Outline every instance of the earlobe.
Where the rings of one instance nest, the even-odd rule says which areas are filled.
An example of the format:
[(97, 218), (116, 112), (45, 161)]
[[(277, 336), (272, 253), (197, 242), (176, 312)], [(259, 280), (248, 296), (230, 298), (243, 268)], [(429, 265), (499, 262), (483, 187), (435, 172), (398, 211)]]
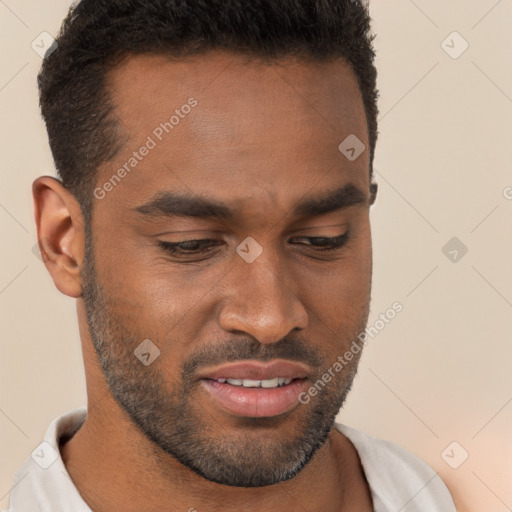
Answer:
[(83, 261), (84, 241), (83, 216), (77, 200), (63, 185), (59, 180), (49, 176), (41, 176), (34, 181), (32, 187), (34, 206), (34, 213), (37, 229), (38, 241), (43, 261), (57, 288), (66, 295), (76, 298), (81, 297), (81, 280), (80, 273)]

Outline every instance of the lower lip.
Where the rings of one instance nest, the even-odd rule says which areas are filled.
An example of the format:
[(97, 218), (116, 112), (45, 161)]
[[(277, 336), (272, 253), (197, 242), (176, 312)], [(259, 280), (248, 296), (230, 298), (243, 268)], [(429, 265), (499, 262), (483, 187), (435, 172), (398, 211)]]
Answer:
[(303, 392), (306, 387), (306, 379), (296, 379), (287, 385), (275, 388), (247, 388), (220, 382), (210, 379), (203, 379), (202, 382), (206, 389), (210, 394), (222, 407), (230, 412), (243, 416), (254, 417), (269, 417), (278, 415), (289, 411), (299, 404), (298, 397)]

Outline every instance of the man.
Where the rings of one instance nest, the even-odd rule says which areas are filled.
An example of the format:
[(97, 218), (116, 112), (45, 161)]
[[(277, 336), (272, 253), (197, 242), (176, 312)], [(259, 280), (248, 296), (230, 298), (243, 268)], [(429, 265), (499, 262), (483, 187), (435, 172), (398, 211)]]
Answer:
[(45, 264), (60, 292), (76, 299), (88, 391), (88, 407), (69, 411), (52, 422), (43, 442), (16, 475), (9, 506), (13, 512), (274, 511), (455, 511), (450, 494), (435, 472), (404, 449), (334, 422), (356, 374), (369, 312), (372, 262), (369, 210), (378, 192), (371, 175), (377, 132), (376, 77), (368, 14), (361, 2), (345, 0), (260, 0), (252, 2), (212, 0), (82, 0), (68, 14), (54, 50), (48, 53), (39, 76), (41, 107), (60, 180), (40, 176), (33, 185), (38, 237)]

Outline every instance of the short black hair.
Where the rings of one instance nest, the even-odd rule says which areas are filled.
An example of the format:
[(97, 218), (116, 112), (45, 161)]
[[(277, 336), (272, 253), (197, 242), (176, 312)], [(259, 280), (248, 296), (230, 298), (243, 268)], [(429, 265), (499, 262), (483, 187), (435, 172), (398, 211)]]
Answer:
[(311, 59), (343, 58), (350, 63), (357, 78), (365, 109), (369, 140), (370, 178), (373, 174), (373, 159), (377, 137), (378, 93), (376, 86), (377, 72), (374, 65), (373, 35), (370, 31), (370, 18), (367, 7), (359, 0), (83, 0), (73, 5), (63, 23), (57, 38), (57, 48), (44, 59), (38, 78), (41, 111), (47, 128), (50, 146), (58, 174), (66, 188), (77, 198), (87, 223), (90, 218), (93, 193), (99, 165), (113, 158), (123, 145), (122, 137), (113, 112), (113, 104), (106, 89), (107, 72), (122, 58), (132, 54), (154, 53), (171, 55), (177, 57), (204, 53), (216, 49), (223, 49), (265, 60), (292, 57)]

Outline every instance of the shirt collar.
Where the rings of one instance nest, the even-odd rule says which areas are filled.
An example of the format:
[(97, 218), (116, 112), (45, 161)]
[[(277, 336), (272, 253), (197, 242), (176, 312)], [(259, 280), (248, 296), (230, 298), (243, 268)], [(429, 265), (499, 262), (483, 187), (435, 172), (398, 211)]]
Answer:
[(43, 440), (33, 451), (15, 475), (10, 497), (10, 511), (53, 512), (59, 511), (92, 512), (80, 495), (64, 465), (59, 448), (59, 440), (64, 437), (71, 437), (80, 427), (86, 418), (87, 412), (86, 407), (80, 407), (66, 412), (53, 420), (47, 430)]

